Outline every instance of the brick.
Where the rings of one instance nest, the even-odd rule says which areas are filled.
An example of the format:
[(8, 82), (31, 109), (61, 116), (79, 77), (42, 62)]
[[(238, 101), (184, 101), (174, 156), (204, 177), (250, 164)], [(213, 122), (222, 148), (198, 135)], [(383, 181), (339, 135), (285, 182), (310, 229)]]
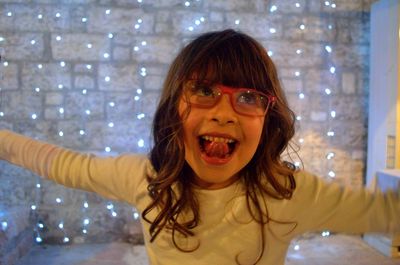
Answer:
[(18, 80), (18, 65), (14, 63), (7, 63), (9, 62), (0, 64), (0, 89), (3, 90), (14, 90), (18, 89), (19, 85)]
[[(43, 34), (27, 33), (21, 34), (4, 34), (0, 35), (5, 39), (1, 43), (1, 45), (4, 49), (5, 52), (4, 57), (8, 60), (37, 60), (44, 59), (44, 40)], [(32, 46), (31, 41), (35, 41)]]
[(93, 89), (95, 86), (95, 81), (93, 77), (86, 75), (76, 75), (75, 78), (74, 88), (77, 89)]
[(115, 61), (127, 61), (131, 60), (131, 51), (132, 49), (128, 47), (124, 47), (118, 46), (113, 49), (113, 53), (112, 56)]
[(163, 84), (164, 80), (164, 76), (152, 75), (147, 75), (144, 79), (144, 86), (146, 90), (154, 90), (161, 91), (162, 89)]
[[(4, 28), (11, 31), (16, 30), (24, 31), (28, 29), (32, 31), (39, 31), (43, 32), (48, 31), (54, 31), (67, 30), (70, 26), (69, 10), (67, 6), (37, 5), (30, 5), (10, 4), (7, 9), (13, 12), (13, 16), (0, 18), (0, 24), (5, 26)], [(60, 17), (56, 17), (56, 13), (60, 13)], [(42, 14), (42, 18), (38, 18), (38, 14)]]
[[(98, 82), (100, 90), (111, 91), (131, 91), (138, 87), (139, 87), (139, 73), (137, 67), (137, 65), (133, 64), (124, 64), (118, 65), (101, 64), (99, 67), (99, 78)], [(110, 80), (108, 81), (107, 76)]]
[(63, 95), (61, 92), (49, 92), (51, 93), (46, 93), (45, 98), (45, 104), (48, 105), (59, 105), (63, 103), (64, 96)]
[(310, 117), (312, 121), (315, 121), (322, 122), (327, 120), (327, 114), (326, 112), (318, 111), (320, 112), (312, 111), (311, 112), (311, 117)]
[(306, 7), (306, 1), (304, 0), (298, 1), (300, 0), (288, 0), (284, 1), (272, 0), (274, 1), (269, 1), (268, 8), (269, 13), (270, 11), (272, 6), (276, 6), (276, 11), (273, 12), (276, 13), (283, 13), (285, 14), (302, 13), (305, 11)]
[[(101, 92), (88, 92), (85, 96), (81, 93), (77, 92), (71, 92), (66, 95), (65, 100), (65, 117), (68, 119), (74, 118), (77, 119), (85, 118), (86, 119), (100, 119), (104, 118), (103, 105), (104, 107), (104, 94)], [(86, 114), (86, 110), (90, 110), (90, 115)]]
[[(282, 24), (281, 21), (282, 19), (280, 15), (273, 15), (260, 16), (259, 14), (238, 12), (230, 12), (226, 14), (226, 24), (234, 26), (235, 22), (238, 18), (240, 20), (240, 24), (234, 27), (240, 30), (249, 34), (253, 37), (260, 40), (267, 39), (279, 39), (283, 34)], [(275, 29), (276, 31), (275, 33), (271, 33), (269, 29)]]
[(54, 34), (51, 36), (51, 40), (52, 54), (53, 58), (57, 60), (76, 60), (91, 61), (95, 60), (104, 61), (109, 60), (103, 57), (104, 53), (110, 53), (110, 41), (106, 35), (96, 34), (85, 34), (81, 33), (71, 34), (61, 34), (61, 40), (56, 39), (58, 35)]
[(229, 1), (219, 0), (205, 0), (203, 1), (204, 7), (205, 9), (214, 10), (235, 11), (246, 12), (247, 11), (255, 12), (260, 11), (256, 9), (255, 1), (247, 1), (233, 0)]
[[(133, 34), (140, 33), (148, 34), (153, 32), (154, 18), (154, 14), (146, 14), (143, 10), (135, 8), (113, 8), (110, 14), (106, 14), (107, 8), (100, 8), (96, 7), (92, 8), (88, 11), (88, 28), (89, 32), (100, 32), (107, 33), (111, 32), (116, 33), (129, 33)], [(136, 24), (139, 25), (139, 29), (135, 29)], [(141, 20), (142, 22), (138, 21)]]
[(355, 94), (356, 92), (356, 79), (354, 74), (353, 73), (349, 73), (345, 72), (347, 73), (342, 73), (342, 89), (344, 93), (349, 94)]
[(17, 91), (13, 92), (3, 91), (2, 94), (4, 100), (2, 103), (2, 111), (4, 112), (8, 119), (31, 119), (31, 115), (35, 113), (39, 116), (42, 108), (42, 96), (34, 92), (28, 91)]
[[(116, 121), (122, 118), (128, 118), (135, 119), (137, 114), (135, 110), (136, 110), (135, 105), (138, 103), (134, 100), (134, 96), (132, 92), (124, 93), (120, 92), (116, 93), (115, 91), (111, 93), (107, 93), (106, 100), (106, 114), (108, 119)], [(113, 102), (115, 105), (110, 107), (109, 102)]]
[(60, 90), (59, 85), (61, 85), (65, 89), (71, 88), (71, 75), (69, 67), (62, 67), (58, 64), (54, 63), (44, 64), (41, 63), (41, 68), (38, 67), (39, 64), (27, 63), (22, 64), (22, 74), (21, 72), (22, 80), (22, 89), (27, 90), (34, 90), (37, 86), (41, 90), (47, 91), (52, 90)]
[(337, 90), (337, 89), (339, 85), (339, 81), (336, 75), (332, 74), (327, 70), (316, 70), (312, 69), (314, 70), (308, 70), (305, 74), (304, 72), (305, 82), (304, 87), (307, 92), (314, 92), (323, 93), (326, 87), (327, 88), (331, 89), (333, 91)]

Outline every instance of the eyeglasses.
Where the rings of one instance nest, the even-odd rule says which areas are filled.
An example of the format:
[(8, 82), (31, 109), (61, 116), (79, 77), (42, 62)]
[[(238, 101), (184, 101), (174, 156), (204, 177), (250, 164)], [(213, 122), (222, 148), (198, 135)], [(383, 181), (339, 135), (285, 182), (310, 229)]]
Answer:
[(185, 93), (185, 100), (192, 106), (200, 108), (212, 108), (219, 102), (224, 94), (229, 94), (231, 104), (236, 112), (243, 115), (252, 116), (265, 116), (270, 106), (276, 101), (276, 97), (269, 95), (267, 95), (254, 89), (244, 88), (233, 88), (219, 84), (210, 85), (206, 83), (202, 83), (194, 80), (188, 82), (185, 86), (184, 95)]

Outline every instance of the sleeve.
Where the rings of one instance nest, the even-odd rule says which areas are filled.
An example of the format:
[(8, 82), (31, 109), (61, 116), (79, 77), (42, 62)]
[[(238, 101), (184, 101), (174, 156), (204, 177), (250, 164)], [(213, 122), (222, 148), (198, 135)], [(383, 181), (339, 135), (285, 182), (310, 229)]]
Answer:
[(389, 233), (400, 232), (400, 192), (394, 190), (383, 193), (378, 191), (373, 192), (364, 188), (357, 189), (353, 189), (334, 183), (328, 183), (322, 179), (305, 172), (301, 172), (295, 176), (298, 186), (293, 195), (291, 205), (292, 209), (288, 209), (296, 213), (292, 217), (296, 224), (296, 229), (299, 234), (310, 231), (317, 231), (328, 230), (333, 232), (356, 233), (376, 232)]
[(97, 193), (102, 196), (107, 198), (126, 202), (132, 205), (136, 205), (136, 199), (139, 185), (146, 185), (146, 176), (152, 174), (149, 160), (144, 155), (126, 154), (115, 157), (98, 157), (92, 154), (85, 154), (76, 152), (43, 142), (37, 141), (27, 137), (7, 131), (0, 131), (0, 158), (32, 171), (37, 174), (47, 178), (59, 184), (69, 187)]

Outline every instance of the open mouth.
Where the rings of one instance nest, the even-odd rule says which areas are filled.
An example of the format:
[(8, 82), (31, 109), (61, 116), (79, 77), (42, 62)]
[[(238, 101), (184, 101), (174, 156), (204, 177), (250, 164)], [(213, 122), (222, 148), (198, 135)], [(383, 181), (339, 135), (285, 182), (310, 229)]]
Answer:
[(207, 156), (211, 158), (224, 159), (229, 158), (233, 153), (234, 152), (237, 145), (237, 140), (231, 138), (217, 137), (205, 135), (199, 137), (199, 143), (201, 152)]

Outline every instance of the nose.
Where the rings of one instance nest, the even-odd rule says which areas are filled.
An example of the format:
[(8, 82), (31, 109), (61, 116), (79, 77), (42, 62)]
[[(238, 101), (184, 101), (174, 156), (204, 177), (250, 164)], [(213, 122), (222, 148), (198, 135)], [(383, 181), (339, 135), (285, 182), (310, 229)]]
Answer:
[(237, 121), (237, 115), (231, 103), (229, 95), (225, 94), (223, 95), (222, 95), (218, 103), (210, 110), (211, 112), (211, 119), (216, 122), (217, 122), (222, 125), (232, 123), (236, 123)]

